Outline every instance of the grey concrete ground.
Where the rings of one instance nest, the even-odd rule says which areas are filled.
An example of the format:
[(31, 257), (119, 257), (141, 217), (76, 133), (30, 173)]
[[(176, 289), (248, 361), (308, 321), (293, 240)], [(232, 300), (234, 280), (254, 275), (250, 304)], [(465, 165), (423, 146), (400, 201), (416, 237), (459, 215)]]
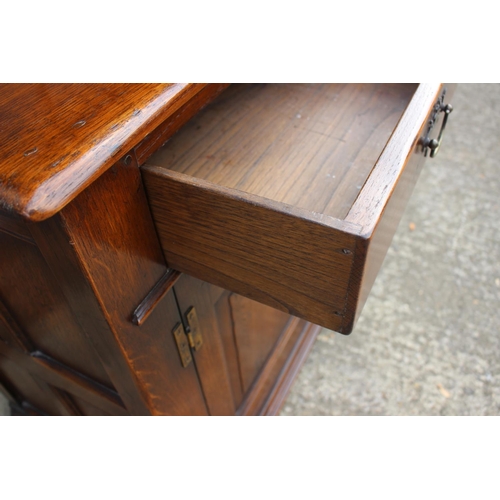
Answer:
[(500, 85), (459, 85), (454, 100), (454, 107), (440, 152), (436, 158), (427, 162), (362, 315), (353, 333), (347, 337), (326, 330), (322, 331), (282, 410), (282, 415), (500, 415)]
[[(320, 335), (282, 410), (282, 415), (500, 415), (500, 226), (500, 85), (474, 85), (459, 85), (454, 101), (455, 108), (440, 152), (436, 159), (427, 162), (372, 292), (354, 332), (348, 338), (324, 329)], [(9, 411), (0, 394), (0, 415)]]

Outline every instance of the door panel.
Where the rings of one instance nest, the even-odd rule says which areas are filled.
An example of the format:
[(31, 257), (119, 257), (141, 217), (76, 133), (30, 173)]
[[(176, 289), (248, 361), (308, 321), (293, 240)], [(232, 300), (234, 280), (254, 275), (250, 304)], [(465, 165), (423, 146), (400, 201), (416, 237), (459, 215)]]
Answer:
[(277, 341), (281, 333), (289, 321), (290, 315), (236, 294), (231, 294), (229, 300), (234, 327), (234, 335), (238, 354), (243, 390), (245, 394), (259, 373)]
[[(243, 385), (241, 376), (239, 358), (234, 331), (234, 322), (231, 308), (230, 299), (232, 292), (224, 291), (224, 293), (218, 295), (218, 299), (215, 303), (215, 312), (224, 348), (225, 356), (231, 384), (235, 406), (238, 408), (243, 399)], [(223, 290), (214, 286), (213, 289)]]
[(258, 377), (282, 332), (286, 329), (291, 317), (287, 314), (239, 295), (230, 292), (187, 275), (182, 275), (174, 289), (185, 327), (189, 328), (186, 313), (193, 306), (196, 310), (204, 342), (199, 350), (192, 352), (209, 410), (212, 415), (234, 414), (242, 403), (246, 394)]
[(200, 349), (192, 353), (209, 411), (210, 415), (234, 415), (236, 410), (236, 405), (232, 390), (230, 378), (230, 370), (227, 364), (220, 327), (216, 313), (214, 299), (218, 294), (212, 285), (183, 274), (174, 287), (177, 300), (186, 329), (187, 327), (186, 313), (192, 306), (196, 310), (203, 340), (203, 344)]

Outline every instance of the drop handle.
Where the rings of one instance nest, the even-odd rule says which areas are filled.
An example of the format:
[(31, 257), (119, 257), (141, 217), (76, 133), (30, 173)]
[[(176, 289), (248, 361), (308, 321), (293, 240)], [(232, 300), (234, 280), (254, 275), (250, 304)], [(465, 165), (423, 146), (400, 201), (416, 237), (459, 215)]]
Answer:
[[(430, 157), (433, 158), (436, 156), (440, 148), (442, 141), (443, 135), (449, 116), (453, 110), (452, 104), (440, 104), (438, 112), (444, 112), (445, 114), (438, 137), (437, 139), (430, 139), (428, 136), (423, 140), (424, 156), (428, 156), (427, 155), (428, 150), (430, 150)], [(430, 127), (429, 133), (432, 127)]]

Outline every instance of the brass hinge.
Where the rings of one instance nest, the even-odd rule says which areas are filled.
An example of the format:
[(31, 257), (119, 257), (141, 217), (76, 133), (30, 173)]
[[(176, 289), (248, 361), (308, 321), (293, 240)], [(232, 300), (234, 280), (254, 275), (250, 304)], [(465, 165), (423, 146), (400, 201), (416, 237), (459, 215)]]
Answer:
[(195, 307), (190, 307), (186, 313), (187, 327), (185, 331), (182, 322), (177, 323), (173, 330), (173, 333), (181, 360), (182, 365), (185, 369), (192, 361), (191, 348), (195, 351), (199, 350), (203, 344), (203, 341)]
[(178, 322), (174, 328), (173, 333), (181, 360), (182, 365), (185, 369), (192, 360), (189, 344), (188, 340), (183, 327), (182, 323)]
[(203, 341), (199, 324), (196, 311), (194, 307), (190, 307), (186, 313), (186, 317), (188, 325), (187, 335), (188, 337), (190, 346), (196, 351), (200, 349), (203, 344)]

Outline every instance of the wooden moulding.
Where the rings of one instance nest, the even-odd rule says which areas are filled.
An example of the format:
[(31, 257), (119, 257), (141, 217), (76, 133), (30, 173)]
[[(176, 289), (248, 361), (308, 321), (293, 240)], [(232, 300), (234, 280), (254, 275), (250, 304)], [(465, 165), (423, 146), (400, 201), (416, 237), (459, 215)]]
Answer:
[(0, 84), (0, 204), (4, 210), (34, 221), (41, 221), (53, 215), (60, 210), (108, 169), (125, 153), (139, 144), (147, 134), (154, 134), (157, 128), (184, 107), (186, 103), (193, 101), (192, 107), (199, 109), (205, 102), (196, 95), (202, 90), (208, 99), (212, 89), (205, 84), (176, 83), (172, 84)]
[(262, 415), (273, 416), (279, 413), (293, 383), (308, 355), (321, 328), (319, 326), (307, 323), (297, 318), (293, 318), (282, 333), (259, 375), (255, 380), (238, 410), (236, 415)]
[[(443, 89), (442, 84), (422, 84), (417, 87), (356, 85), (338, 86), (258, 88), (230, 90), (198, 116), (151, 157), (142, 169), (152, 211), (167, 262), (170, 267), (344, 334), (351, 332), (381, 265), (425, 159), (420, 142), (434, 106)], [(304, 130), (297, 130), (296, 116), (305, 118)], [(453, 88), (447, 84), (446, 104), (450, 101)], [(432, 132), (436, 137), (440, 127), (439, 121)], [(327, 177), (337, 179), (329, 184)]]
[(88, 377), (64, 365), (40, 352), (35, 352), (30, 355), (37, 363), (45, 368), (44, 373), (52, 372), (55, 380), (57, 374), (60, 379), (64, 379), (73, 382), (66, 385), (73, 391), (75, 386), (79, 386), (82, 390), (86, 397), (87, 393), (91, 393), (96, 398), (100, 401), (105, 400), (112, 405), (115, 412), (119, 409), (120, 413), (124, 414), (126, 411), (123, 402), (117, 393)]
[(168, 269), (136, 309), (133, 313), (132, 318), (133, 323), (139, 326), (143, 324), (157, 305), (158, 305), (162, 298), (170, 291), (181, 275), (178, 271)]
[(42, 382), (67, 391), (108, 411), (112, 414), (121, 415), (128, 414), (118, 394), (102, 385), (41, 353), (37, 352), (28, 355), (16, 349), (9, 348), (6, 344), (0, 342), (0, 354), (11, 360)]

